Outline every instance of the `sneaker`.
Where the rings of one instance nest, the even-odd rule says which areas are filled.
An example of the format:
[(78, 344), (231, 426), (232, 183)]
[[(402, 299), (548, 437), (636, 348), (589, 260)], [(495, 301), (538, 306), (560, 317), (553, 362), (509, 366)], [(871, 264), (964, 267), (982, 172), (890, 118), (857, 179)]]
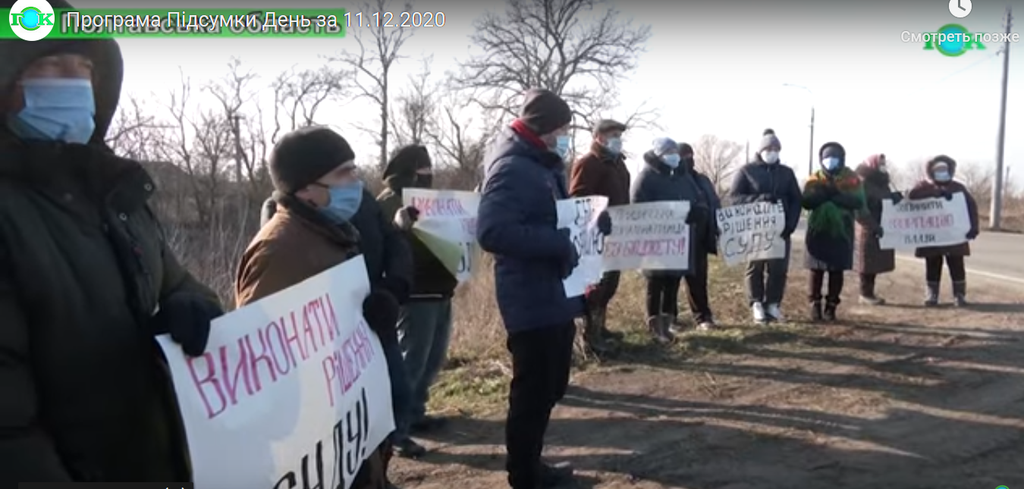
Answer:
[(541, 463), (539, 478), (541, 488), (554, 488), (562, 486), (572, 482), (574, 475), (574, 467), (568, 462), (562, 462), (555, 464)]
[(886, 304), (885, 300), (877, 297), (869, 296), (860, 296), (859, 301), (861, 304), (873, 306), (878, 306)]
[(410, 426), (410, 430), (415, 433), (426, 433), (439, 430), (445, 427), (448, 421), (446, 418), (427, 415), (415, 422)]
[(669, 330), (672, 334), (676, 335), (680, 335), (684, 333), (687, 328), (687, 324), (678, 318), (673, 318), (670, 323)]
[(698, 323), (696, 327), (697, 331), (709, 331), (715, 329), (716, 327), (715, 323), (711, 320), (706, 320)]
[(769, 320), (773, 321), (782, 322), (786, 322), (781, 312), (779, 304), (775, 303), (768, 304), (766, 311)]
[(767, 322), (768, 318), (766, 312), (762, 303), (757, 302), (752, 305), (752, 314), (754, 322), (759, 323), (763, 323)]
[(406, 438), (403, 440), (398, 441), (393, 444), (393, 448), (396, 455), (402, 458), (413, 459), (417, 459), (422, 457), (427, 453), (427, 449), (410, 438)]

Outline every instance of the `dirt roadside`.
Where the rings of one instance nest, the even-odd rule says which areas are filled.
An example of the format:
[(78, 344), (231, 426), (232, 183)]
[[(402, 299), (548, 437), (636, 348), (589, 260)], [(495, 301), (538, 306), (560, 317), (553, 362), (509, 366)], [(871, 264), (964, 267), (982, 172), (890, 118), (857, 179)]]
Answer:
[[(569, 395), (556, 411), (549, 431), (547, 457), (571, 461), (582, 473), (580, 488), (615, 488), (745, 489), (804, 488), (988, 489), (1024, 486), (1024, 359), (1024, 291), (1004, 283), (971, 276), (969, 298), (976, 304), (968, 310), (921, 308), (923, 271), (917, 263), (899, 262), (899, 271), (879, 278), (879, 292), (894, 305), (874, 308), (856, 305), (854, 279), (849, 274), (846, 303), (841, 306), (844, 322), (824, 326), (800, 324), (771, 328), (736, 326), (747, 334), (712, 354), (667, 361), (631, 357), (629, 363), (609, 362), (575, 375)], [(405, 489), (506, 488), (503, 466), (503, 419), (495, 416), (456, 419), (444, 432), (425, 442), (433, 452), (419, 462), (398, 461), (393, 482)], [(801, 257), (795, 255), (788, 304), (802, 304)]]

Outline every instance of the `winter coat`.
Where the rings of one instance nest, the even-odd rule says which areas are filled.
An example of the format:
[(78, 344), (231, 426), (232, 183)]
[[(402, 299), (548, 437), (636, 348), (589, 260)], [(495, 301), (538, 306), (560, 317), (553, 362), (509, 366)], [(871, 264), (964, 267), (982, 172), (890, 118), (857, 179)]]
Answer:
[[(803, 207), (812, 212), (812, 216), (808, 220), (805, 243), (804, 267), (811, 270), (844, 271), (852, 269), (853, 261), (854, 223), (855, 215), (864, 208), (863, 185), (854, 171), (844, 167), (837, 175), (833, 175), (820, 169), (805, 185), (803, 193)], [(836, 229), (819, 228), (815, 226), (814, 212), (826, 211), (823, 207), (830, 202), (838, 209)], [(841, 191), (831, 196), (825, 191), (829, 184), (839, 185)]]
[(612, 154), (598, 143), (594, 142), (589, 152), (584, 155), (572, 165), (569, 192), (572, 197), (581, 197), (599, 195), (607, 197), (609, 206), (617, 206), (629, 204), (630, 200), (630, 194), (631, 176), (625, 164), (625, 157), (621, 154), (616, 155)]
[[(408, 243), (412, 253), (413, 273), (410, 301), (447, 299), (451, 298), (458, 283), (457, 277), (450, 272), (435, 254), (412, 232), (398, 230)], [(417, 172), (422, 158), (427, 158), (426, 150), (417, 146), (407, 146), (396, 153), (385, 169), (383, 176), (386, 187), (377, 198), (385, 217), (395, 215), (403, 206), (402, 190), (416, 186)]]
[[(329, 220), (316, 211), (290, 197), (279, 196), (276, 200), (279, 205), (271, 219), (261, 228), (244, 253), (238, 268), (235, 286), (236, 306), (241, 307), (283, 290), (342, 263), (360, 254), (359, 232), (349, 223), (339, 225)], [(390, 455), (390, 446), (386, 441), (371, 452), (358, 471), (351, 487), (361, 489), (383, 489), (387, 488), (386, 462)], [(339, 467), (345, 460), (338, 460)]]
[(795, 174), (791, 168), (780, 163), (769, 164), (761, 160), (761, 155), (757, 155), (755, 160), (741, 167), (735, 174), (730, 190), (726, 199), (729, 205), (777, 201), (783, 203), (786, 223), (783, 235), (790, 236), (795, 230), (799, 223), (801, 213), (802, 193)]
[[(407, 302), (412, 286), (412, 256), (407, 242), (392, 223), (392, 218), (387, 216), (372, 194), (366, 191), (363, 196), (361, 204), (355, 215), (350, 219), (350, 223), (358, 230), (360, 237), (360, 251), (364, 258), (372, 286), (385, 288), (402, 303)], [(264, 202), (261, 218), (262, 225), (266, 225), (276, 213), (280, 206), (277, 198), (271, 197)]]
[[(0, 68), (0, 87), (11, 89), (18, 74), (29, 64), (63, 45), (90, 57), (100, 78), (94, 89), (96, 102), (95, 129), (89, 145), (21, 141), (0, 127), (0, 487), (13, 487), (18, 482), (150, 482), (191, 481), (191, 475), (184, 431), (166, 361), (154, 339), (153, 314), (171, 297), (218, 302), (215, 294), (195, 280), (176, 259), (148, 203), (157, 189), (139, 162), (114, 156), (103, 142), (117, 106), (122, 70), (121, 52), (113, 40), (43, 40), (29, 43), (15, 38), (0, 40), (5, 63)], [(62, 1), (52, 1), (53, 9), (69, 7)]]
[(494, 256), (495, 291), (499, 309), (506, 329), (511, 333), (544, 327), (561, 326), (572, 321), (583, 312), (583, 297), (566, 298), (561, 271), (570, 260), (575, 250), (568, 234), (558, 229), (556, 201), (568, 198), (564, 164), (561, 158), (522, 135), (510, 130), (501, 136), (485, 161), (489, 162), (487, 174), (483, 183), (477, 221), (477, 240), (482, 249)]
[[(939, 197), (945, 192), (952, 194), (962, 193), (967, 204), (972, 233), (979, 232), (979, 221), (977, 204), (973, 196), (962, 183), (955, 181), (944, 183), (935, 182), (932, 178), (932, 168), (937, 161), (933, 160), (926, 165), (927, 179), (921, 181), (908, 193), (907, 198), (914, 200)], [(927, 258), (945, 256), (970, 256), (971, 250), (968, 242), (956, 245), (933, 247), (924, 247), (916, 249), (915, 256), (919, 258)], [(956, 163), (951, 161), (947, 161), (951, 175), (955, 175)]]
[(694, 242), (697, 247), (697, 252), (702, 253), (717, 255), (718, 238), (719, 232), (717, 220), (717, 212), (721, 207), (721, 201), (713, 183), (706, 175), (694, 171), (692, 174), (698, 185), (699, 192), (697, 200), (707, 207), (708, 216), (708, 220), (700, 226), (694, 233)]
[(888, 174), (877, 170), (877, 154), (871, 159), (858, 166), (856, 171), (861, 178), (864, 185), (866, 204), (865, 209), (857, 213), (856, 218), (855, 236), (854, 271), (860, 274), (880, 274), (895, 271), (895, 250), (882, 250), (876, 233), (881, 227), (883, 200), (893, 198), (895, 192), (890, 189), (890, 178)]
[(690, 203), (692, 212), (704, 217), (690, 226), (690, 235), (688, 239), (690, 249), (688, 270), (642, 270), (643, 275), (647, 277), (681, 277), (693, 270), (694, 257), (701, 248), (696, 245), (696, 230), (704, 228), (711, 217), (708, 208), (702, 205), (701, 187), (693, 173), (673, 170), (652, 153), (648, 152), (644, 156), (645, 166), (640, 172), (632, 188), (632, 203), (641, 203), (667, 201), (685, 201)]

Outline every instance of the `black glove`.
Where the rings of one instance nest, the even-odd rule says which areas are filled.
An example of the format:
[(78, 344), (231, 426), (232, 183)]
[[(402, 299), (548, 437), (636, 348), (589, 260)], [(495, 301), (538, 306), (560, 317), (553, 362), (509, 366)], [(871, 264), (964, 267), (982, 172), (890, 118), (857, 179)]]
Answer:
[(220, 305), (201, 295), (183, 292), (170, 295), (159, 304), (159, 310), (153, 318), (152, 328), (155, 336), (169, 333), (173, 341), (179, 344), (187, 355), (194, 357), (202, 355), (206, 348), (210, 331), (210, 322), (225, 313)]
[(904, 195), (900, 192), (896, 191), (898, 192), (893, 192), (890, 197), (894, 205), (897, 205), (904, 199)]
[(793, 232), (793, 230), (786, 229), (781, 234), (780, 232), (780, 237), (785, 240), (789, 239), (791, 236)]
[(953, 198), (953, 194), (947, 190), (943, 190), (942, 193), (942, 197), (947, 201), (951, 201)]
[(697, 207), (691, 207), (685, 219), (685, 224), (692, 225), (700, 222), (699, 211)]
[(600, 233), (606, 236), (610, 235), (612, 231), (612, 219), (607, 211), (602, 211), (599, 215), (596, 222), (598, 230)]
[(369, 327), (382, 338), (391, 334), (395, 331), (399, 317), (399, 310), (400, 306), (398, 301), (390, 292), (379, 288), (371, 290), (370, 294), (364, 299), (363, 306), (363, 315)]
[(971, 231), (967, 233), (966, 238), (969, 240), (974, 240), (979, 234), (977, 230), (971, 230)]
[(773, 204), (778, 203), (779, 199), (775, 196), (772, 194), (761, 194), (758, 200), (762, 202), (773, 203)]
[(884, 237), (884, 230), (882, 227), (878, 227), (873, 231), (873, 236), (878, 239), (880, 239)]
[(580, 256), (573, 242), (572, 244), (570, 230), (567, 228), (562, 228), (558, 230), (566, 239), (568, 246), (568, 254), (560, 265), (561, 265), (561, 276), (563, 279), (568, 278), (579, 264)]

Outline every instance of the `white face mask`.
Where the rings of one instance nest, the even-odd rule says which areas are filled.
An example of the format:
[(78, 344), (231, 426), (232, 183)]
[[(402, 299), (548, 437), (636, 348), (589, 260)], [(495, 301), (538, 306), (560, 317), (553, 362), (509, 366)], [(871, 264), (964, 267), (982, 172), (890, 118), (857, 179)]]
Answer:
[(779, 153), (774, 151), (764, 151), (760, 153), (762, 158), (766, 163), (772, 164), (776, 164), (779, 160)]

